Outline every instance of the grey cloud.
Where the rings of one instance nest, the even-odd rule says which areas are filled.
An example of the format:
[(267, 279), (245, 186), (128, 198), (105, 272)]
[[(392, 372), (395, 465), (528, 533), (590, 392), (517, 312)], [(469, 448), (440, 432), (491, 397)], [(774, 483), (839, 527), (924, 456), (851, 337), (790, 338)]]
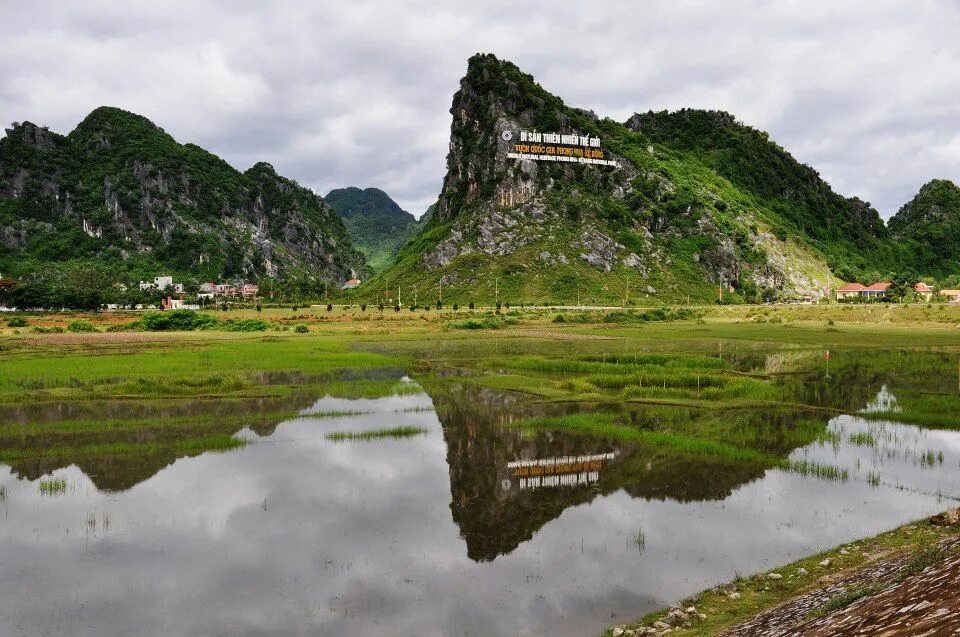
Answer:
[(421, 213), (437, 196), (444, 171), (450, 100), (470, 54), (486, 50), (515, 62), (567, 102), (622, 120), (637, 111), (698, 107), (729, 110), (750, 125), (769, 131), (773, 139), (826, 176), (840, 193), (869, 199), (888, 217), (930, 177), (959, 178), (960, 89), (952, 80), (960, 63), (960, 4), (860, 0), (851, 3), (738, 1), (723, 3), (613, 1), (589, 6), (569, 0), (514, 3), (495, 1), (466, 7), (425, 0), (390, 2), (166, 2), (146, 4), (58, 1), (39, 4), (7, 3), (0, 10), (7, 35), (0, 44), (0, 121), (29, 119), (66, 132), (94, 107), (109, 103), (145, 114), (181, 141), (192, 141), (222, 156), (242, 170), (261, 159), (320, 193), (346, 185), (382, 187), (413, 213)]

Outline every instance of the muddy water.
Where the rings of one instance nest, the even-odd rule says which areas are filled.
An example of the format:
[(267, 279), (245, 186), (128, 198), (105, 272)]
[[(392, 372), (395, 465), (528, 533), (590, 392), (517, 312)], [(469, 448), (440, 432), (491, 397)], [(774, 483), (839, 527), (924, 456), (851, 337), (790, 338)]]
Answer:
[[(830, 441), (795, 450), (791, 456), (846, 467), (850, 478), (839, 482), (716, 461), (691, 462), (647, 449), (554, 433), (528, 438), (498, 425), (524, 411), (505, 397), (456, 385), (432, 397), (424, 393), (365, 400), (321, 398), (296, 417), (258, 434), (246, 428), (240, 434), (256, 443), (236, 451), (181, 458), (124, 491), (103, 491), (75, 465), (52, 472), (68, 482), (62, 495), (41, 495), (38, 482), (0, 464), (0, 565), (0, 634), (327, 635), (588, 635), (733, 576), (776, 566), (814, 551), (877, 532), (943, 508), (960, 494), (960, 435), (843, 415), (829, 421)], [(420, 425), (428, 433), (409, 438), (334, 443), (326, 433), (396, 425)], [(896, 389), (886, 389), (871, 400), (886, 400)]]

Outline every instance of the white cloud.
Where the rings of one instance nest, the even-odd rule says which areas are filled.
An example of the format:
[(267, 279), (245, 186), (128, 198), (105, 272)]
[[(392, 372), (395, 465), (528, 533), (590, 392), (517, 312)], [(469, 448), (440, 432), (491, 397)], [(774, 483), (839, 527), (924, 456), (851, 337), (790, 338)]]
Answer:
[(960, 179), (957, 158), (960, 88), (952, 80), (960, 66), (960, 3), (869, 1), (847, 2), (631, 2), (624, 0), (586, 5), (569, 0), (516, 3), (500, 1), (457, 7), (429, 0), (386, 2), (185, 2), (6, 3), (0, 10), (7, 35), (0, 43), (0, 121), (29, 120), (67, 132), (98, 104), (116, 105), (145, 114), (180, 140), (198, 143), (244, 169), (259, 159), (324, 194), (331, 186), (379, 186), (417, 215), (436, 198), (444, 172), (450, 102), (470, 54), (486, 50), (515, 62), (566, 101), (621, 120), (638, 111), (695, 107), (724, 109), (759, 128), (829, 179), (839, 193), (867, 198), (888, 217), (930, 177)]

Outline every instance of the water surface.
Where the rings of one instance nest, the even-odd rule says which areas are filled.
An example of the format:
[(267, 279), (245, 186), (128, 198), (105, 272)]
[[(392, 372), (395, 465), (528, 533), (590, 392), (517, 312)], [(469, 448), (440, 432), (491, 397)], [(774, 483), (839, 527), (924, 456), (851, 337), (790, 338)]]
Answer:
[[(877, 386), (860, 395), (858, 409), (829, 419), (827, 439), (793, 451), (791, 455), (848, 469), (846, 481), (832, 481), (716, 459), (693, 462), (659, 450), (547, 431), (531, 437), (500, 425), (533, 410), (510, 397), (451, 381), (441, 390), (358, 400), (322, 397), (278, 425), (238, 433), (255, 443), (236, 451), (183, 457), (107, 489), (76, 464), (49, 472), (68, 481), (64, 494), (40, 495), (39, 475), (0, 464), (0, 483), (7, 494), (0, 507), (0, 634), (325, 635), (589, 635), (741, 573), (746, 575), (941, 510), (960, 495), (960, 434), (859, 418), (857, 411), (895, 395), (896, 387)], [(420, 425), (428, 433), (410, 438), (331, 442), (326, 433), (396, 425)], [(858, 433), (870, 433), (874, 444), (864, 444)]]

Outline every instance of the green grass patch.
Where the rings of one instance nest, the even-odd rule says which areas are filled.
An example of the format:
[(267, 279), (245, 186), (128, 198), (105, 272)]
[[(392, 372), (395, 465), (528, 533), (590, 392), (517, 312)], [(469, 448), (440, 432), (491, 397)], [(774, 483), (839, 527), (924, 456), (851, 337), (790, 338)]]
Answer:
[(425, 428), (414, 426), (396, 426), (369, 430), (351, 431), (338, 431), (327, 433), (325, 437), (329, 440), (336, 442), (340, 442), (358, 440), (370, 440), (388, 438), (407, 438), (425, 434), (429, 431)]

